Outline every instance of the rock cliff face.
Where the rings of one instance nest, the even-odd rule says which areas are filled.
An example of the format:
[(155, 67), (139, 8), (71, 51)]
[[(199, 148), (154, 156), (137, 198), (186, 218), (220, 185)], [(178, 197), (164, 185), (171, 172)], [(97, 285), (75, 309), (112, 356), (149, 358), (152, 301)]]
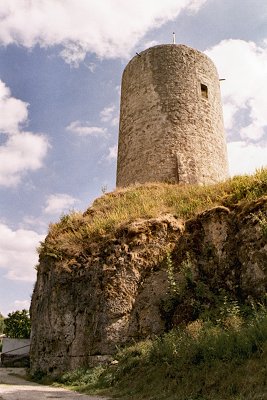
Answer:
[(260, 299), (267, 291), (267, 198), (264, 197), (244, 207), (237, 207), (233, 210), (223, 207), (216, 207), (201, 214), (190, 220), (183, 222), (168, 214), (155, 219), (135, 221), (120, 227), (113, 236), (106, 236), (100, 241), (87, 244), (86, 250), (74, 255), (72, 264), (66, 269), (62, 260), (54, 259), (51, 255), (41, 256), (37, 280), (33, 295), (31, 308), (32, 326), (31, 373), (42, 372), (55, 375), (59, 373), (98, 361), (113, 354), (117, 347), (133, 340), (138, 340), (160, 334), (169, 328), (179, 323), (197, 318), (200, 309), (208, 309), (215, 301), (216, 296), (231, 294), (231, 298), (245, 302), (251, 299)]

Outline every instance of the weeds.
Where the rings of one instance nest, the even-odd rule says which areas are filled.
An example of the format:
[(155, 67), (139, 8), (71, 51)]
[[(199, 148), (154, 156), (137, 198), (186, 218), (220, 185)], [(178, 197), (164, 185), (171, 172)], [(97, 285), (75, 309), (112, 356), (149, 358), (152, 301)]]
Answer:
[[(266, 384), (267, 332), (267, 312), (264, 306), (254, 308), (251, 313), (252, 317), (246, 319), (242, 317), (238, 305), (226, 300), (222, 306), (218, 323), (213, 323), (209, 321), (199, 320), (189, 323), (186, 327), (173, 330), (154, 340), (149, 340), (121, 350), (116, 356), (117, 365), (108, 366), (75, 372), (65, 375), (61, 381), (69, 385), (78, 387), (89, 393), (108, 393), (123, 399), (178, 400), (192, 399), (221, 400), (254, 399), (263, 399), (267, 389)], [(238, 327), (228, 323), (230, 318), (241, 318), (242, 322)]]
[(61, 376), (60, 382), (65, 384), (69, 386), (73, 386), (81, 388), (85, 389), (84, 388), (86, 387), (87, 389), (92, 388), (96, 389), (100, 384), (100, 378), (103, 373), (105, 369), (103, 366), (97, 366), (97, 367), (90, 369), (81, 368), (77, 370), (70, 372), (65, 373), (62, 377)]
[(166, 266), (169, 288), (165, 296), (161, 298), (159, 307), (162, 317), (165, 322), (165, 327), (167, 331), (182, 323), (188, 323), (197, 319), (207, 320), (217, 324), (223, 321), (227, 314), (227, 323), (234, 328), (238, 329), (239, 324), (241, 324), (240, 316), (247, 312), (247, 306), (243, 305), (241, 310), (232, 290), (215, 287), (211, 284), (203, 271), (201, 272), (195, 267), (193, 259), (190, 253), (186, 252), (184, 258), (180, 263), (174, 262), (170, 254), (167, 254), (165, 262)]
[[(174, 314), (178, 306), (182, 304), (186, 295), (188, 288), (195, 285), (194, 269), (190, 254), (187, 252), (184, 259), (181, 263), (178, 269), (178, 274), (175, 270), (175, 266), (170, 253), (167, 253), (165, 261), (169, 286), (169, 290), (166, 294), (166, 296), (161, 299), (160, 304), (160, 309), (163, 319), (165, 323), (166, 330), (169, 331), (174, 325)], [(187, 315), (191, 318), (191, 316)]]
[(177, 294), (178, 293), (178, 289), (177, 284), (174, 277), (174, 268), (171, 256), (172, 255), (168, 252), (166, 256), (166, 266), (168, 279), (170, 290), (170, 292), (172, 296)]
[(260, 210), (260, 212), (259, 210), (255, 216), (254, 214), (254, 219), (258, 222), (261, 228), (263, 236), (266, 237), (267, 237), (267, 214)]

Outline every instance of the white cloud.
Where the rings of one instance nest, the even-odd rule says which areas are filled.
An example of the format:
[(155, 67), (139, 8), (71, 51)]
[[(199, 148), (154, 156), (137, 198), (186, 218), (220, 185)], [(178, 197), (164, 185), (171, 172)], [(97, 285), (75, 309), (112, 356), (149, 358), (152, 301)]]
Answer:
[(144, 44), (144, 48), (147, 48), (145, 49), (158, 45), (159, 43), (159, 42), (155, 40), (150, 40), (152, 41), (149, 41)]
[(7, 45), (13, 43), (30, 48), (37, 44), (44, 46), (63, 45), (61, 56), (69, 63), (75, 66), (84, 59), (87, 52), (92, 52), (103, 58), (122, 57), (128, 57), (130, 50), (134, 48), (138, 42), (149, 30), (162, 25), (169, 20), (174, 20), (181, 11), (187, 9), (192, 12), (196, 12), (207, 0), (137, 0), (133, 1), (129, 0), (63, 0), (38, 0), (32, 1), (24, 0), (0, 1), (0, 44)]
[(54, 194), (49, 196), (46, 202), (46, 206), (43, 211), (47, 214), (59, 214), (65, 211), (69, 211), (70, 207), (74, 206), (78, 201), (77, 199), (67, 194), (62, 193), (64, 194)]
[(86, 51), (81, 45), (74, 43), (70, 43), (66, 45), (66, 46), (60, 53), (61, 57), (65, 60), (65, 62), (75, 68), (79, 67), (79, 64), (85, 59), (86, 55)]
[(224, 124), (225, 129), (230, 132), (234, 125), (235, 121), (235, 116), (239, 108), (237, 105), (232, 103), (229, 98), (228, 103), (227, 100), (224, 102), (223, 108)]
[(97, 64), (93, 63), (88, 63), (90, 64), (85, 63), (84, 64), (90, 71), (90, 72), (94, 73), (97, 67)]
[(247, 143), (243, 141), (237, 141), (228, 143), (228, 154), (230, 169), (230, 176), (237, 175), (247, 173), (253, 173), (257, 169), (262, 167), (267, 166), (267, 142), (263, 145), (259, 145), (251, 143)]
[(227, 78), (221, 85), (224, 110), (225, 127), (231, 137), (236, 139), (228, 144), (228, 154), (230, 171), (231, 175), (251, 173), (257, 168), (267, 165), (267, 146), (266, 142), (267, 126), (266, 112), (267, 108), (267, 78), (266, 74), (267, 68), (267, 45), (262, 47), (258, 46), (254, 43), (241, 40), (225, 40), (206, 52), (214, 61), (219, 71), (220, 78)]
[(115, 111), (115, 107), (113, 104), (112, 106), (106, 107), (100, 112), (100, 117), (102, 122), (106, 122), (110, 121), (113, 117), (114, 111)]
[[(267, 46), (261, 47), (252, 42), (248, 42), (241, 40), (224, 40), (206, 52), (214, 61), (219, 71), (220, 77), (227, 79), (221, 85), (225, 114), (226, 126), (229, 132), (237, 125), (240, 130), (240, 137), (244, 139), (257, 140), (263, 138), (267, 124), (266, 114), (267, 104), (267, 81), (266, 77), (267, 65)], [(240, 122), (240, 117), (237, 113), (242, 111), (246, 118)]]
[(0, 80), (0, 132), (9, 134), (12, 133), (17, 133), (21, 124), (26, 123), (28, 115), (28, 109), (27, 111), (28, 104), (22, 101), (11, 96), (10, 89), (6, 86), (4, 82)]
[(27, 122), (28, 114), (28, 104), (11, 96), (9, 88), (0, 80), (0, 134), (5, 135), (6, 138), (0, 146), (0, 185), (8, 187), (17, 185), (21, 180), (22, 176), (29, 171), (34, 171), (42, 167), (43, 161), (49, 147), (48, 139), (43, 134), (35, 134), (31, 132), (22, 132), (22, 125)]
[(6, 269), (6, 277), (11, 280), (34, 281), (36, 275), (34, 267), (38, 261), (38, 255), (36, 249), (41, 241), (44, 239), (44, 235), (40, 235), (32, 230), (27, 230), (23, 229), (13, 230), (4, 224), (0, 223), (0, 268)]
[(117, 158), (117, 145), (110, 147), (109, 148), (109, 153), (107, 157), (107, 160), (112, 161), (112, 160), (116, 160)]
[(101, 121), (106, 123), (108, 122), (111, 126), (115, 126), (118, 125), (119, 121), (119, 115), (117, 107), (114, 105), (110, 105), (112, 106), (106, 107), (100, 112), (100, 117)]
[(15, 300), (14, 303), (14, 309), (17, 310), (22, 310), (24, 309), (29, 310), (30, 306), (30, 300), (28, 299), (26, 300)]
[(30, 229), (34, 228), (36, 232), (42, 233), (47, 232), (47, 228), (49, 221), (48, 222), (47, 218), (43, 218), (43, 216), (36, 217), (28, 215), (25, 215), (23, 218), (22, 222), (19, 225), (20, 228), (26, 229)]
[(22, 177), (25, 172), (37, 170), (41, 167), (49, 146), (46, 136), (34, 134), (30, 132), (24, 132), (9, 136), (4, 145), (0, 146), (0, 185), (8, 187), (15, 186), (20, 182)]
[(119, 115), (118, 113), (112, 120), (111, 123), (112, 126), (118, 126), (119, 124), (119, 118), (120, 120)]
[(85, 124), (77, 120), (70, 123), (66, 128), (67, 130), (80, 136), (105, 136), (106, 134), (106, 128), (91, 126)]
[(121, 95), (121, 85), (117, 85), (115, 88), (116, 91), (119, 96)]

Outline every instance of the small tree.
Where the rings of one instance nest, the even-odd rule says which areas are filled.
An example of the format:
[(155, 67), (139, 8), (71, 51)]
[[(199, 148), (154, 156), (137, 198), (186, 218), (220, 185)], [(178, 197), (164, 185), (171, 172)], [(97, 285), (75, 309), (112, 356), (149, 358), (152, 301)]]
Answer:
[(0, 312), (0, 334), (3, 334), (4, 330), (4, 325), (5, 327), (4, 321), (4, 317)]
[(29, 312), (25, 309), (21, 311), (16, 311), (8, 314), (8, 316), (4, 321), (5, 326), (4, 329), (4, 333), (7, 337), (14, 338), (28, 338), (30, 337), (31, 325), (30, 321)]

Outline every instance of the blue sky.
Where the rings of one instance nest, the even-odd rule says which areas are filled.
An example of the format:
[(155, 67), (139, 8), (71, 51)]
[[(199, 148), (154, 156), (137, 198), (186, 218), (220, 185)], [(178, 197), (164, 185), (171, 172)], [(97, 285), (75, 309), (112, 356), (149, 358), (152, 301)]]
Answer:
[(106, 189), (110, 191), (115, 188), (116, 156), (118, 129), (120, 85), (122, 71), (129, 60), (138, 52), (153, 45), (172, 42), (172, 31), (176, 32), (176, 42), (196, 48), (207, 53), (217, 65), (220, 77), (227, 79), (221, 85), (231, 174), (250, 173), (267, 162), (267, 0), (33, 0), (0, 0), (0, 258), (0, 312), (6, 315), (10, 311), (28, 307), (35, 278), (35, 266), (38, 260), (35, 249), (47, 232), (49, 223), (57, 220), (63, 213), (73, 209), (84, 210)]

